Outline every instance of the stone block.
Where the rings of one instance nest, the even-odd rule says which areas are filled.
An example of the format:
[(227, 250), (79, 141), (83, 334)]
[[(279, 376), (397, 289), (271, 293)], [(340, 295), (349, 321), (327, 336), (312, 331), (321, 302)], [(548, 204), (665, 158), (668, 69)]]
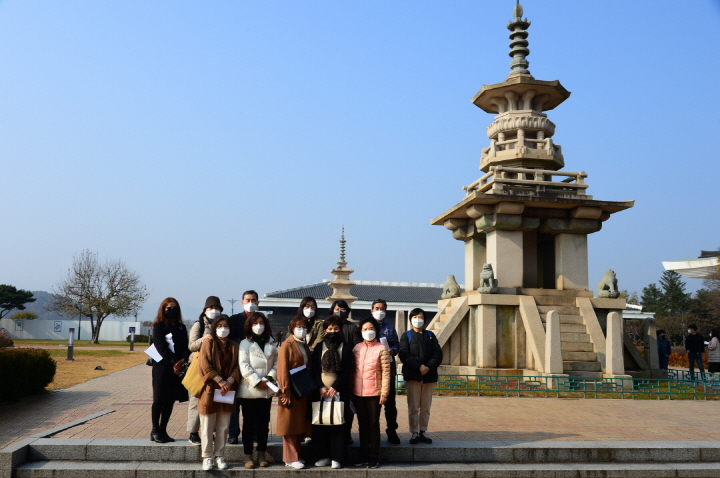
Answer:
[(29, 438), (17, 442), (0, 450), (0, 472), (11, 472), (13, 468), (14, 468), (21, 464), (26, 462), (29, 451), (29, 446), (37, 440), (37, 438)]
[(403, 463), (383, 466), (374, 470), (367, 470), (367, 477), (378, 478), (406, 478), (411, 475), (414, 478), (475, 478), (475, 472), (471, 465), (458, 463), (446, 464)]
[(86, 447), (93, 439), (65, 439), (43, 438), (37, 440), (29, 447), (28, 454), (28, 459), (33, 461), (50, 460), (86, 460)]
[(86, 459), (92, 461), (124, 461), (128, 460), (174, 462), (194, 461), (200, 459), (199, 447), (186, 445), (186, 442), (179, 442), (163, 444), (152, 443), (148, 440), (96, 439), (87, 444)]
[[(200, 459), (193, 463), (176, 463), (154, 462), (148, 462), (140, 463), (136, 470), (136, 478), (194, 478), (196, 474), (205, 473), (202, 469), (202, 463)], [(247, 472), (242, 465), (228, 463), (229, 467), (225, 472), (217, 470), (211, 472), (213, 476), (223, 476), (232, 473), (234, 468), (240, 468), (245, 472), (247, 477)]]
[(512, 460), (513, 454), (513, 448), (502, 446), (498, 447), (492, 442), (472, 442), (473, 445), (477, 444), (481, 446), (468, 446), (468, 442), (455, 442), (455, 446), (449, 444), (452, 442), (439, 442), (437, 447), (434, 443), (431, 447), (415, 447), (414, 459), (416, 462), (443, 463), (463, 463), (486, 462), (490, 463), (497, 462), (508, 462)]
[(50, 476), (54, 478), (96, 478), (100, 476), (103, 478), (135, 478), (135, 471), (140, 462), (108, 462), (66, 461), (57, 460), (55, 461), (39, 461), (26, 463), (16, 469), (14, 474), (18, 478), (44, 478)]

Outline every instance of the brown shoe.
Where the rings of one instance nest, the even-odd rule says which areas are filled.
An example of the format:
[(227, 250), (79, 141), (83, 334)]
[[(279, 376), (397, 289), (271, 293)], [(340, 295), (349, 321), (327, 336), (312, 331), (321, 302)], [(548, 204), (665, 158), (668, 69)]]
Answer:
[(257, 454), (258, 454), (258, 458), (259, 466), (262, 467), (268, 467), (268, 464), (265, 453), (264, 451), (258, 451)]
[(247, 469), (252, 469), (254, 468), (254, 464), (252, 455), (245, 455), (245, 459), (246, 461), (244, 467)]

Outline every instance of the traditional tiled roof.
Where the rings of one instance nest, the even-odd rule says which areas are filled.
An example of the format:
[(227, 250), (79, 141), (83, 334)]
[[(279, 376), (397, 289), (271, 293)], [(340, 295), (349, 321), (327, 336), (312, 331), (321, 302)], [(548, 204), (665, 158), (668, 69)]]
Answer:
[[(440, 300), (443, 288), (443, 284), (423, 283), (391, 282), (367, 281), (355, 281), (356, 285), (351, 288), (351, 293), (361, 301), (372, 301), (381, 298), (389, 302), (427, 304), (436, 304)], [(311, 296), (319, 300), (331, 296), (333, 291), (326, 281), (318, 283), (266, 293), (264, 298), (277, 298), (300, 299), (306, 296)]]

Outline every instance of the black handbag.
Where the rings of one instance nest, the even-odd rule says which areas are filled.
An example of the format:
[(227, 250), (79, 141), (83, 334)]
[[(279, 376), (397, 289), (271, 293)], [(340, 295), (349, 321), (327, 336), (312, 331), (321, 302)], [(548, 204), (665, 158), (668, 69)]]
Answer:
[(301, 399), (318, 389), (318, 386), (310, 373), (309, 369), (306, 367), (296, 372), (290, 374), (290, 380), (293, 393), (297, 399)]

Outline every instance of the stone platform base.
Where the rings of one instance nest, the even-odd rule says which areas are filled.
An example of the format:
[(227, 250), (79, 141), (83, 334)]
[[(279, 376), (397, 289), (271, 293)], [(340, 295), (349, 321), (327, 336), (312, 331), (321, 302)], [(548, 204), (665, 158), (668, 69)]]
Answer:
[[(554, 441), (532, 442), (438, 442), (431, 445), (383, 445), (381, 451), (382, 459), (380, 468), (371, 470), (349, 466), (341, 470), (313, 467), (310, 449), (306, 447), (303, 454), (310, 466), (303, 470), (292, 470), (281, 464), (282, 446), (276, 442), (269, 445), (268, 451), (276, 463), (265, 469), (246, 470), (242, 464), (242, 446), (227, 446), (226, 459), (230, 467), (227, 471), (201, 471), (200, 448), (182, 440), (171, 444), (156, 444), (146, 440), (96, 439), (27, 439), (26, 440), (0, 451), (0, 478), (67, 478), (90, 477), (117, 478), (147, 478), (218, 476), (295, 476), (299, 473), (317, 476), (370, 476), (407, 477), (409, 472), (414, 478), (435, 477), (517, 478), (532, 477), (536, 478), (615, 477), (619, 478), (720, 477), (720, 442), (570, 442)], [(350, 463), (354, 462), (358, 446), (350, 446)]]

